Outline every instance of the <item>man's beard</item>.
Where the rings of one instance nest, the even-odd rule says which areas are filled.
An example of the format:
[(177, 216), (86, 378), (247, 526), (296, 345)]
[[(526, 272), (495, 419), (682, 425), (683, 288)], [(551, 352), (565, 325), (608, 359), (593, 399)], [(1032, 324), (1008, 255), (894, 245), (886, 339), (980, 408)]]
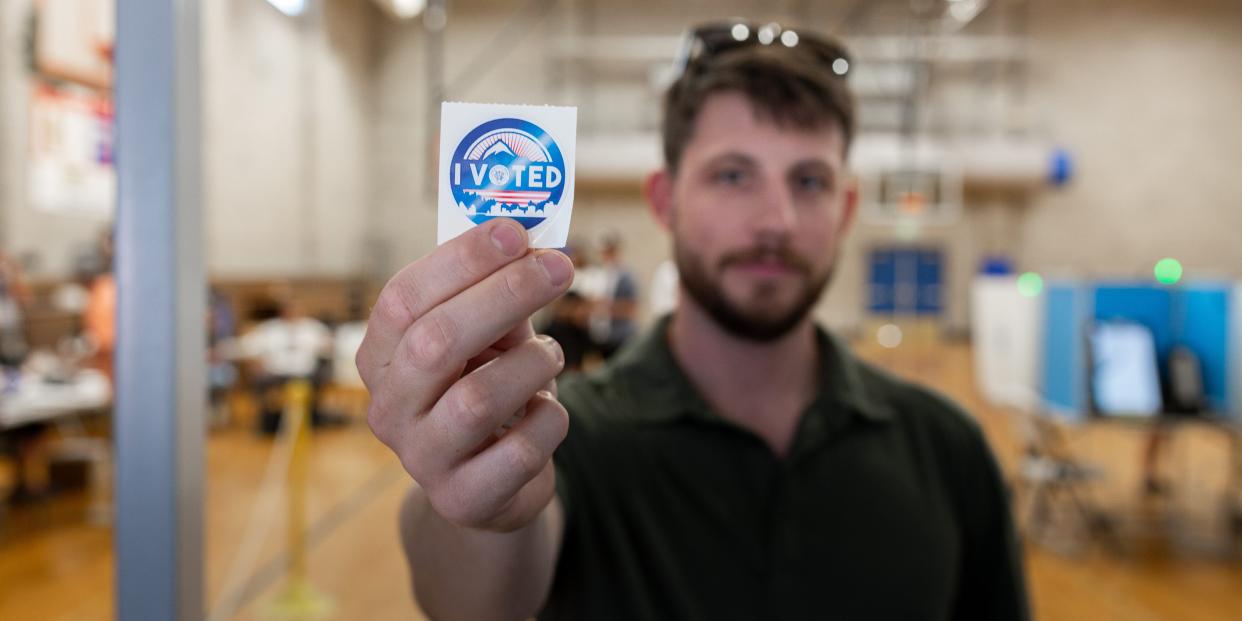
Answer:
[(785, 267), (793, 269), (802, 276), (803, 287), (794, 303), (782, 312), (749, 311), (733, 303), (726, 297), (722, 281), (713, 279), (701, 256), (695, 254), (680, 242), (675, 242), (674, 253), (680, 281), (686, 292), (722, 329), (736, 337), (757, 342), (770, 342), (785, 336), (806, 318), (831, 279), (833, 270), (831, 266), (821, 274), (813, 274), (810, 263), (783, 244), (758, 246), (725, 255), (717, 264), (715, 274), (721, 274), (732, 264), (768, 260), (775, 260)]

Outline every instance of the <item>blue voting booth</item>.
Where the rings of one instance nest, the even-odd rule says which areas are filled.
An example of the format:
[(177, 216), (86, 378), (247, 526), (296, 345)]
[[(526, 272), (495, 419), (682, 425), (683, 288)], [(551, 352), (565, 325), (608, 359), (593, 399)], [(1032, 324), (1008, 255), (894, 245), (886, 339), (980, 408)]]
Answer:
[(1169, 352), (1177, 345), (1188, 347), (1199, 358), (1209, 415), (1242, 418), (1242, 285), (1230, 282), (1190, 282), (1175, 286), (1138, 282), (1101, 282), (1064, 281), (1049, 283), (1045, 295), (1041, 388), (1047, 404), (1052, 410), (1070, 419), (1082, 419), (1091, 412), (1089, 334), (1096, 322), (1133, 322), (1150, 331), (1160, 377), (1167, 377)]

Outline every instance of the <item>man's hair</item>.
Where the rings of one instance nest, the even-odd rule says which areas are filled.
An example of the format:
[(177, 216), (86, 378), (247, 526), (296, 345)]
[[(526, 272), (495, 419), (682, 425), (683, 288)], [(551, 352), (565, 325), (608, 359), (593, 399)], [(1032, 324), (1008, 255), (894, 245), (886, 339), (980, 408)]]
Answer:
[(810, 54), (781, 46), (748, 46), (691, 62), (681, 76), (669, 87), (664, 99), (662, 135), (665, 162), (670, 171), (677, 172), (686, 143), (692, 138), (698, 116), (704, 104), (711, 95), (724, 92), (735, 92), (747, 97), (760, 117), (782, 126), (800, 129), (820, 129), (834, 122), (842, 132), (844, 148), (847, 152), (855, 130), (855, 103), (844, 77), (839, 76)]

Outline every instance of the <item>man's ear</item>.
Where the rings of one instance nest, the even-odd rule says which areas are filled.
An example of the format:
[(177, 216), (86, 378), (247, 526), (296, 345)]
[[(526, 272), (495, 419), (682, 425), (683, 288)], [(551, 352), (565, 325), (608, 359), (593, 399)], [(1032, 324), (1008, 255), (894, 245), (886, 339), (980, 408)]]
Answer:
[(673, 189), (672, 174), (666, 169), (661, 169), (649, 174), (644, 181), (643, 194), (654, 217), (666, 231), (671, 231), (673, 218), (673, 206), (672, 193)]
[(844, 236), (852, 226), (856, 219), (859, 201), (859, 183), (856, 175), (849, 175), (846, 184), (842, 217), (838, 230), (840, 231), (840, 236)]

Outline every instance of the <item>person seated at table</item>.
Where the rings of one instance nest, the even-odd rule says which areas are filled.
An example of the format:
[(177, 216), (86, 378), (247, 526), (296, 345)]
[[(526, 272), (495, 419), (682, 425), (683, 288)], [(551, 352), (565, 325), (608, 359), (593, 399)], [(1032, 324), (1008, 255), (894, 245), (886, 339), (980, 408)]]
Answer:
[(23, 315), (25, 309), (29, 307), (31, 296), (22, 274), (21, 266), (8, 258), (4, 253), (0, 253), (0, 368), (15, 369), (22, 363), (28, 349), (25, 337)]
[(255, 382), (263, 408), (260, 420), (260, 430), (274, 434), (280, 425), (280, 397), (268, 398), (273, 389), (282, 387), (291, 380), (307, 380), (315, 393), (320, 378), (321, 362), (330, 358), (332, 343), (331, 332), (325, 324), (307, 315), (295, 299), (287, 297), (278, 301), (279, 314), (260, 323), (241, 338), (240, 349), (243, 356), (256, 362), (258, 377)]
[(116, 284), (112, 269), (113, 265), (113, 233), (109, 230), (100, 235), (96, 252), (99, 270), (90, 281), (87, 300), (82, 319), (82, 331), (93, 351), (89, 365), (105, 373), (111, 381), (113, 374), (113, 354), (116, 343), (116, 307), (117, 293)]
[(209, 402), (211, 407), (213, 424), (223, 424), (228, 420), (227, 395), (236, 383), (238, 373), (235, 362), (228, 358), (226, 348), (236, 335), (236, 323), (231, 303), (227, 295), (215, 286), (209, 290), (207, 314), (208, 353), (208, 376)]

